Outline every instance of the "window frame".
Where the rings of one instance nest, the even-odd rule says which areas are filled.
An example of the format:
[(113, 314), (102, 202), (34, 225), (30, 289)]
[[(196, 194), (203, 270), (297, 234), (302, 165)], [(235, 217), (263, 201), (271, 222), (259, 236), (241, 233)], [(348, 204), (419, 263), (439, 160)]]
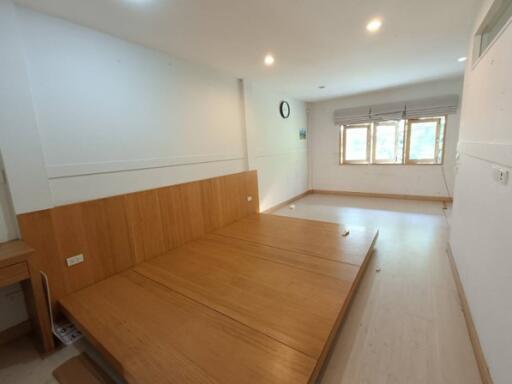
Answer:
[[(409, 166), (416, 165), (443, 166), (445, 161), (446, 141), (448, 125), (448, 115), (439, 115), (441, 116), (403, 119), (397, 120), (377, 121), (344, 125), (340, 125), (340, 136), (339, 134), (340, 153), (339, 160), (341, 165), (373, 165), (396, 166)], [(402, 154), (400, 162), (378, 161), (375, 158), (375, 149), (376, 131), (375, 126), (380, 123), (395, 121), (398, 129), (402, 120), (404, 121)], [(437, 121), (435, 155), (433, 159), (425, 159), (413, 160), (409, 159), (410, 135), (410, 123), (430, 121)], [(353, 161), (345, 159), (346, 147), (346, 130), (353, 128), (367, 128), (367, 159)], [(441, 147), (441, 132), (443, 143)], [(444, 119), (444, 129), (440, 129), (443, 127), (443, 117)], [(401, 135), (397, 134), (397, 141)], [(440, 156), (440, 162), (436, 161)]]
[[(404, 161), (402, 156), (402, 162), (397, 162), (399, 138), (400, 124), (400, 120), (387, 120), (385, 121), (377, 121), (372, 123), (372, 128), (373, 132), (371, 138), (373, 151), (372, 152), (372, 160), (371, 164), (382, 165), (400, 165)], [(378, 129), (376, 128), (380, 125), (391, 125), (392, 122), (395, 127), (395, 133), (394, 156), (394, 160), (378, 160), (376, 157), (377, 147), (376, 142)], [(405, 135), (405, 127), (403, 135)], [(404, 138), (404, 146), (405, 144), (405, 137)]]
[[(506, 12), (510, 12), (510, 1), (507, 0), (503, 1), (498, 1), (494, 0), (482, 21), (475, 34), (472, 53), (472, 64), (473, 69), (487, 53), (504, 32), (512, 23), (512, 16)], [(495, 32), (490, 39), (485, 38), (486, 33), (494, 30)], [(500, 18), (506, 14), (506, 18), (502, 19)]]
[[(344, 126), (341, 126), (342, 134), (341, 133), (342, 142), (340, 146), (342, 152), (340, 158), (341, 164), (364, 165), (369, 165), (371, 157), (372, 131), (372, 123), (361, 123), (357, 124), (352, 124)], [(367, 141), (366, 160), (345, 160), (346, 148), (346, 134), (348, 130), (353, 129), (358, 129), (362, 128), (367, 128)]]
[[(404, 165), (443, 165), (444, 161), (444, 144), (442, 150), (443, 152), (439, 164), (436, 160), (439, 156), (440, 139), (441, 127), (441, 117), (436, 117), (432, 118), (419, 118), (407, 119), (406, 124), (406, 139), (404, 143)], [(431, 122), (436, 122), (436, 134), (435, 143), (434, 154), (433, 158), (429, 159), (410, 159), (411, 133), (412, 132), (411, 125), (419, 123), (428, 123)]]

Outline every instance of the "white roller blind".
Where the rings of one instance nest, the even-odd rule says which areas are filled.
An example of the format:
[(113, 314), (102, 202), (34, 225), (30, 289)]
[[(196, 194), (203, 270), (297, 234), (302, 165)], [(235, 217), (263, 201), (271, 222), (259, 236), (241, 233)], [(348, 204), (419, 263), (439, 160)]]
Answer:
[(447, 95), (445, 96), (435, 97), (431, 98), (411, 101), (406, 103), (405, 118), (433, 117), (457, 113), (459, 98), (457, 95)]
[(405, 102), (399, 102), (397, 103), (389, 103), (377, 105), (371, 107), (371, 119), (374, 121), (397, 120), (402, 120), (405, 110)]
[(458, 108), (459, 96), (454, 95), (441, 96), (410, 101), (389, 103), (372, 106), (365, 106), (339, 109), (334, 112), (334, 122), (338, 125), (365, 123), (372, 121), (397, 120), (413, 118), (441, 116), (456, 113)]
[(364, 107), (360, 107), (341, 109), (334, 111), (334, 122), (338, 125), (356, 124), (361, 123), (366, 123), (370, 121), (370, 109), (369, 105)]

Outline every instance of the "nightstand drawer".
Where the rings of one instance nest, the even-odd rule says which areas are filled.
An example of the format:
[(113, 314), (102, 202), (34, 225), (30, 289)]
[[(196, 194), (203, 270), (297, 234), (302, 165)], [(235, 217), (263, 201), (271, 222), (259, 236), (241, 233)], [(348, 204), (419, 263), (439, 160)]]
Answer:
[(26, 262), (19, 263), (3, 267), (0, 267), (0, 286), (5, 286), (13, 284), (30, 278), (29, 271)]

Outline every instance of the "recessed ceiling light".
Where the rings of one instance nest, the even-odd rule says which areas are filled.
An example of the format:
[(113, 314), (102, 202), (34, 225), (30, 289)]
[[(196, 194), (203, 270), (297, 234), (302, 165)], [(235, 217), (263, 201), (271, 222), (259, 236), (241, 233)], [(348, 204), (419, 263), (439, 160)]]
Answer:
[(136, 5), (143, 5), (151, 2), (151, 0), (125, 0), (129, 3)]
[(271, 66), (275, 63), (275, 59), (273, 55), (271, 54), (267, 54), (264, 59), (264, 62), (266, 66)]
[(373, 33), (379, 31), (382, 26), (382, 20), (378, 18), (375, 18), (371, 20), (370, 21), (367, 25), (366, 28), (368, 31)]
[(467, 59), (467, 57), (460, 57), (459, 59), (458, 57), (458, 62), (465, 62)]

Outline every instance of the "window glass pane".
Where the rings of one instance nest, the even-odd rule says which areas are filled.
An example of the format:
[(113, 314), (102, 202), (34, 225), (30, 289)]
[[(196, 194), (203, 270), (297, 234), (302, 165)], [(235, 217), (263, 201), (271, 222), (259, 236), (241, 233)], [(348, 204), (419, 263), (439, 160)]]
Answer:
[(512, 0), (503, 0), (499, 1), (496, 1), (492, 6), (479, 29), (480, 30), (481, 42), (478, 56), (481, 56), (482, 54), (498, 34), (512, 16)]
[(362, 161), (367, 160), (367, 134), (368, 128), (364, 127), (359, 128), (347, 128), (345, 134), (345, 160), (350, 161)]
[(437, 121), (427, 121), (423, 122), (419, 122), (411, 124), (409, 156), (409, 160), (434, 160), (435, 156)]
[(375, 123), (374, 132), (374, 157), (376, 162), (383, 163), (401, 163), (403, 159), (404, 128), (405, 124), (404, 119), (399, 121), (391, 121)]
[(379, 161), (394, 161), (395, 157), (396, 142), (397, 134), (396, 136), (397, 127), (394, 125), (382, 125), (378, 124), (380, 125), (376, 125), (375, 132), (376, 137), (375, 144), (375, 159)]

